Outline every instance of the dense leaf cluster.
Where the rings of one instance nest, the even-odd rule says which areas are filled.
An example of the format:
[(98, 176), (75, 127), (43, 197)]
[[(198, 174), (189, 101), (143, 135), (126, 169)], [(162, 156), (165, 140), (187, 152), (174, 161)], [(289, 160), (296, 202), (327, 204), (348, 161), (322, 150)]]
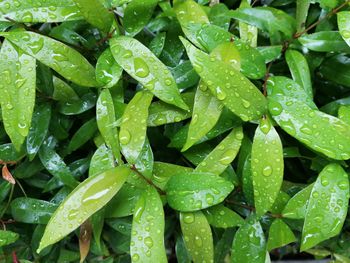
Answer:
[(0, 189), (0, 262), (124, 262), (196, 262), (269, 263), (271, 259), (301, 257), (330, 257), (333, 262), (350, 262), (350, 223), (348, 214), (349, 192), (350, 126), (350, 1), (338, 0), (227, 0), (221, 1), (197, 0), (1, 0), (0, 5), (0, 106), (0, 163), (2, 170)]

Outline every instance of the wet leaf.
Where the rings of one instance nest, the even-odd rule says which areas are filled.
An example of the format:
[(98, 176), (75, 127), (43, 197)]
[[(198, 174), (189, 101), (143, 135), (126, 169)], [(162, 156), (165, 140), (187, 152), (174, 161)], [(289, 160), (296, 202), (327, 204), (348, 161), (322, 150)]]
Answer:
[(135, 206), (135, 210), (133, 218), (131, 238), (130, 254), (131, 256), (132, 262), (167, 262), (166, 252), (164, 245), (164, 226), (165, 228), (163, 205), (160, 197), (157, 191), (152, 186), (148, 186), (141, 195)]
[(321, 65), (320, 68), (320, 72), (324, 78), (334, 82), (338, 84), (343, 85), (347, 87), (350, 87), (350, 79), (349, 75), (350, 69), (350, 61), (349, 57), (342, 54), (337, 54), (339, 55), (332, 56), (324, 61)]
[(306, 209), (310, 195), (311, 192), (314, 184), (310, 184), (310, 185), (301, 190), (290, 199), (284, 209), (282, 213), (283, 217), (295, 219), (303, 219), (305, 216)]
[(282, 219), (276, 218), (271, 225), (269, 230), (269, 234), (267, 244), (267, 249), (270, 251), (276, 248), (282, 247), (292, 242), (296, 241), (294, 234), (288, 226)]
[(137, 40), (126, 36), (121, 36), (110, 40), (112, 54), (119, 65), (121, 65), (126, 72), (139, 82), (147, 89), (160, 99), (167, 103), (172, 104), (187, 111), (188, 107), (181, 98), (174, 79), (170, 72), (162, 62), (147, 48)]
[(337, 13), (337, 18), (339, 30), (339, 32), (347, 44), (350, 46), (350, 26), (348, 22), (350, 19), (350, 11), (345, 11)]
[(232, 130), (214, 149), (214, 150), (210, 152), (202, 162), (196, 167), (195, 172), (205, 172), (212, 173), (218, 175), (222, 174), (227, 167), (229, 166), (236, 156), (240, 148), (241, 142), (243, 138), (243, 134), (242, 127), (237, 127)]
[[(254, 197), (256, 212), (259, 217), (268, 211), (274, 203), (276, 199), (282, 184), (284, 171), (283, 154), (282, 144), (279, 136), (272, 124), (270, 120), (267, 118), (261, 120), (260, 123), (255, 132), (252, 148), (251, 159), (251, 168), (254, 192)], [(265, 158), (265, 156), (269, 156), (269, 158)]]
[(12, 175), (8, 169), (7, 165), (5, 164), (2, 168), (2, 178), (6, 181), (12, 184), (13, 186), (16, 182)]
[(312, 1), (308, 0), (297, 0), (296, 3), (296, 18), (297, 32), (300, 32), (305, 29), (305, 25), (309, 9), (310, 3)]
[(70, 0), (54, 0), (18, 1), (6, 0), (1, 2), (0, 7), (1, 10), (0, 15), (0, 21), (8, 21), (7, 17), (8, 18), (19, 22), (29, 23), (42, 22), (46, 23), (59, 22), (75, 20), (79, 20), (83, 18), (74, 2)]
[[(296, 99), (278, 94), (272, 98), (269, 93), (269, 110), (274, 120), (279, 124), (281, 128), (307, 146), (312, 149), (334, 159), (345, 160), (350, 158), (350, 127), (344, 122), (339, 119), (332, 116), (311, 108), (305, 103)], [(321, 128), (323, 132), (319, 132)]]
[(131, 1), (127, 6), (124, 11), (124, 15), (123, 24), (125, 28), (127, 33), (130, 35), (135, 35), (143, 29), (147, 24), (152, 16), (154, 10), (157, 5), (158, 1), (159, 0), (143, 0), (141, 1)]
[(301, 86), (302, 86), (309, 97), (312, 98), (313, 94), (311, 80), (309, 68), (307, 61), (303, 55), (297, 51), (288, 49), (285, 54), (286, 58), (286, 61), (288, 65), (294, 80), (296, 82)]
[(146, 137), (146, 131), (148, 115), (148, 109), (150, 105), (153, 98), (153, 94), (145, 90), (137, 92), (126, 108), (122, 117), (122, 120), (120, 128), (119, 137), (122, 152), (127, 161), (131, 164), (135, 164), (136, 161), (142, 150)]
[(110, 29), (114, 18), (113, 13), (108, 11), (103, 5), (102, 2), (98, 1), (88, 0), (73, 0), (83, 16), (89, 23), (107, 33)]
[(219, 204), (220, 205), (213, 206), (205, 210), (204, 209), (204, 213), (210, 225), (211, 225), (218, 228), (227, 228), (241, 226), (244, 222), (243, 218), (237, 214), (237, 213), (223, 205)]
[(116, 127), (113, 127), (113, 123), (116, 121), (114, 104), (113, 103), (113, 99), (109, 90), (105, 89), (101, 91), (101, 92), (96, 105), (96, 119), (98, 128), (107, 146), (111, 148), (114, 155), (118, 160), (119, 163), (121, 160), (120, 148), (119, 144), (118, 131)]
[(51, 106), (46, 103), (39, 103), (34, 110), (31, 126), (27, 137), (26, 146), (28, 155), (30, 160), (33, 160), (40, 148), (40, 147), (44, 140), (47, 134), (50, 122), (51, 116)]
[(94, 118), (86, 122), (74, 133), (72, 138), (69, 143), (67, 151), (70, 153), (78, 149), (82, 146), (93, 137), (97, 130), (97, 126), (96, 119)]
[[(89, 87), (99, 86), (95, 79), (95, 70), (87, 60), (79, 52), (60, 42), (53, 39), (33, 32), (25, 31), (14, 31), (12, 32), (2, 32), (0, 35), (6, 38), (29, 55), (33, 57), (54, 70), (67, 79), (79, 85)], [(33, 63), (32, 66), (28, 65), (28, 70), (30, 67), (34, 68)], [(29, 83), (25, 82), (26, 86)]]
[[(235, 114), (239, 116), (242, 120), (246, 121), (259, 118), (264, 113), (266, 106), (266, 102), (263, 96), (251, 82), (232, 66), (229, 65), (212, 57), (197, 49), (186, 40), (182, 39), (184, 45), (190, 58), (192, 64), (197, 72), (208, 86), (209, 89), (216, 97), (220, 101)], [(240, 86), (236, 84), (240, 82)]]
[(73, 176), (70, 170), (64, 162), (64, 160), (51, 148), (50, 148), (48, 140), (46, 140), (42, 145), (39, 151), (39, 157), (44, 167), (55, 177), (66, 185), (72, 188), (76, 187), (78, 183), (74, 177)]
[[(239, 22), (239, 31), (241, 40), (249, 45), (253, 47), (256, 47), (257, 45), (258, 31), (257, 27), (247, 24), (243, 22)], [(248, 8), (251, 6), (250, 5), (249, 1), (243, 0), (242, 0), (240, 6), (240, 8)]]
[(333, 51), (341, 52), (350, 53), (350, 48), (344, 40), (338, 31), (320, 31), (322, 32), (317, 32), (312, 34), (306, 35), (301, 36), (299, 39), (300, 43), (305, 47), (313, 51), (322, 52), (335, 52)]
[(80, 227), (79, 244), (80, 258), (80, 262), (84, 262), (85, 259), (89, 253), (91, 240), (92, 236), (92, 226), (89, 220), (86, 220)]
[(8, 245), (17, 241), (19, 237), (19, 234), (16, 233), (11, 231), (1, 230), (0, 231), (0, 247), (2, 247)]
[(115, 60), (110, 49), (111, 48), (107, 48), (99, 57), (97, 61), (96, 68), (96, 77), (97, 83), (98, 81), (100, 85), (104, 85), (104, 88), (108, 88), (112, 87), (117, 84), (117, 83), (120, 79), (122, 75), (123, 70), (122, 68)]
[(175, 174), (169, 179), (165, 187), (168, 203), (174, 209), (181, 211), (194, 211), (206, 208), (222, 202), (227, 195), (233, 190), (234, 186), (230, 182), (211, 173), (191, 172), (180, 172), (182, 173)]
[(5, 129), (17, 151), (20, 151), (21, 147), (24, 142), (25, 138), (28, 134), (32, 119), (35, 102), (36, 73), (35, 68), (36, 64), (35, 59), (22, 52), (9, 42), (5, 40), (1, 47), (0, 56), (0, 71), (3, 80), (0, 85), (0, 93), (1, 91), (0, 101), (2, 112), (2, 118)]
[(11, 212), (14, 219), (18, 222), (33, 224), (47, 224), (52, 215), (57, 208), (57, 205), (53, 203), (37, 199), (21, 197), (14, 199), (11, 203)]
[(254, 263), (265, 263), (266, 251), (266, 244), (264, 235), (263, 230), (259, 222), (255, 218), (251, 217), (238, 229), (235, 235), (232, 245), (232, 255), (231, 262), (233, 263), (250, 262), (254, 259)]
[(185, 245), (187, 249), (191, 256), (194, 263), (207, 262), (214, 262), (213, 258), (214, 256), (213, 239), (211, 229), (209, 224), (205, 216), (200, 210), (196, 212), (180, 212), (180, 223), (182, 232), (184, 237)]
[(65, 82), (59, 78), (54, 76), (53, 77), (53, 86), (54, 88), (52, 96), (53, 99), (64, 103), (66, 102), (70, 102), (72, 103), (80, 101), (80, 99), (74, 89)]
[(301, 251), (304, 251), (331, 237), (338, 235), (341, 230), (348, 210), (349, 188), (349, 180), (347, 175), (340, 165), (332, 163), (326, 166), (319, 175), (312, 189), (309, 201), (307, 206), (301, 242)]
[(131, 170), (126, 166), (120, 166), (101, 173), (95, 176), (90, 177), (78, 185), (60, 205), (50, 219), (46, 227), (44, 235), (41, 240), (38, 250), (39, 253), (44, 248), (59, 241), (82, 224), (83, 222), (102, 207), (117, 193), (124, 183), (131, 172)]

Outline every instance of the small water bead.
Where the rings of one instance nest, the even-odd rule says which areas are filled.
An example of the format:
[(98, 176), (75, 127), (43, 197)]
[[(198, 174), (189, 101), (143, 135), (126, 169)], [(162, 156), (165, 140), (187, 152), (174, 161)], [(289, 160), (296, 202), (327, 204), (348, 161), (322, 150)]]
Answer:
[(138, 254), (133, 254), (132, 257), (132, 261), (136, 262), (139, 261), (140, 257)]
[(268, 166), (264, 167), (262, 172), (264, 176), (270, 176), (271, 175), (273, 170), (271, 166)]
[(131, 135), (130, 132), (125, 129), (121, 129), (119, 136), (120, 143), (124, 145), (128, 144), (129, 143), (131, 139)]
[(143, 59), (139, 58), (135, 58), (134, 61), (134, 65), (135, 75), (141, 78), (144, 78), (148, 76), (149, 74), (149, 69), (147, 64)]

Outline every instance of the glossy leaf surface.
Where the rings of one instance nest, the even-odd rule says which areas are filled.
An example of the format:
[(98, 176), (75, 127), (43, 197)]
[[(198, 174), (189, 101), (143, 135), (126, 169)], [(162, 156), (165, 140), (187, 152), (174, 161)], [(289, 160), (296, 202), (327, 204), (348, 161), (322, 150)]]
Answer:
[(270, 252), (270, 250), (284, 246), (292, 242), (296, 241), (296, 239), (293, 233), (286, 223), (281, 219), (276, 218), (273, 222), (270, 227), (269, 231), (269, 235), (267, 243), (267, 248)]
[(163, 63), (142, 44), (135, 39), (123, 36), (122, 37), (112, 38), (110, 41), (112, 54), (119, 65), (121, 65), (126, 72), (138, 81), (147, 89), (160, 99), (167, 103), (172, 104), (187, 111), (188, 107), (181, 98), (174, 79), (170, 72)]
[(166, 252), (164, 245), (164, 214), (162, 202), (158, 193), (153, 187), (149, 186), (141, 195), (135, 206), (135, 210), (133, 218), (130, 251), (132, 262), (167, 262)]
[(3, 36), (28, 54), (54, 70), (67, 79), (79, 85), (89, 87), (93, 87), (98, 85), (95, 79), (95, 71), (91, 64), (77, 51), (62, 43), (51, 38), (32, 32), (15, 31), (13, 32), (0, 33)]
[(208, 222), (204, 214), (200, 211), (195, 212), (180, 212), (180, 221), (181, 229), (183, 234), (186, 247), (191, 256), (194, 263), (198, 262), (213, 262), (214, 253), (212, 232)]
[[(254, 191), (254, 198), (257, 215), (262, 215), (271, 208), (279, 192), (283, 179), (284, 168), (282, 144), (278, 134), (269, 119), (262, 119), (255, 132), (252, 148), (251, 159), (251, 168)], [(264, 156), (269, 156), (269, 158), (264, 158)]]
[(339, 32), (348, 45), (350, 46), (350, 27), (349, 23), (350, 17), (350, 12), (348, 11), (342, 11), (344, 12), (339, 12), (337, 15), (338, 26), (339, 28)]
[(169, 205), (173, 208), (180, 211), (193, 211), (200, 210), (205, 208), (222, 202), (227, 195), (233, 190), (233, 185), (228, 181), (213, 174), (196, 172), (189, 173), (181, 172), (183, 173), (174, 174), (169, 180), (165, 188)]
[[(233, 67), (212, 57), (197, 49), (183, 38), (183, 43), (187, 51), (187, 53), (196, 71), (207, 85), (210, 90), (216, 97), (219, 100), (234, 113), (239, 116), (242, 120), (246, 121), (257, 118), (262, 115), (265, 110), (266, 104), (265, 98), (263, 96), (252, 83)], [(239, 81), (240, 85), (236, 85)]]
[(349, 190), (349, 180), (347, 175), (340, 165), (336, 164), (329, 164), (320, 173), (312, 189), (309, 201), (307, 206), (302, 236), (301, 250), (303, 251), (316, 245), (322, 241), (338, 234), (342, 228), (348, 208)]
[(22, 52), (8, 41), (4, 41), (0, 53), (0, 69), (3, 80), (0, 85), (0, 90), (1, 94), (0, 98), (0, 102), (2, 110), (2, 117), (6, 132), (9, 136), (17, 151), (19, 151), (28, 133), (31, 124), (35, 101), (36, 70), (35, 72), (36, 63), (35, 59)]
[(64, 236), (73, 231), (82, 224), (85, 220), (109, 201), (119, 190), (125, 182), (131, 171), (127, 166), (120, 166), (113, 169), (108, 170), (95, 176), (88, 178), (76, 188), (69, 195), (60, 205), (51, 218), (46, 227), (44, 235), (41, 240), (38, 250), (39, 251), (48, 246), (61, 240)]

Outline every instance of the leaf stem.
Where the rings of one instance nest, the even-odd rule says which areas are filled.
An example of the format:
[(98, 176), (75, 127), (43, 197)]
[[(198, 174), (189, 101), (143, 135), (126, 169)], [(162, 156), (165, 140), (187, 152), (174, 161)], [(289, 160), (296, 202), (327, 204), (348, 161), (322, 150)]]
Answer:
[(329, 18), (337, 13), (344, 7), (348, 4), (350, 3), (350, 0), (347, 0), (342, 4), (335, 8), (330, 11), (326, 16), (319, 20), (315, 22), (308, 27), (304, 30), (302, 32), (298, 32), (293, 35), (293, 38), (296, 39), (303, 35), (303, 34), (307, 33), (307, 32), (315, 27), (325, 20)]
[(136, 174), (150, 185), (154, 187), (158, 192), (161, 195), (166, 195), (166, 193), (161, 189), (154, 184), (151, 180), (146, 177), (138, 170), (134, 164), (132, 165), (131, 165), (130, 169), (134, 171)]

